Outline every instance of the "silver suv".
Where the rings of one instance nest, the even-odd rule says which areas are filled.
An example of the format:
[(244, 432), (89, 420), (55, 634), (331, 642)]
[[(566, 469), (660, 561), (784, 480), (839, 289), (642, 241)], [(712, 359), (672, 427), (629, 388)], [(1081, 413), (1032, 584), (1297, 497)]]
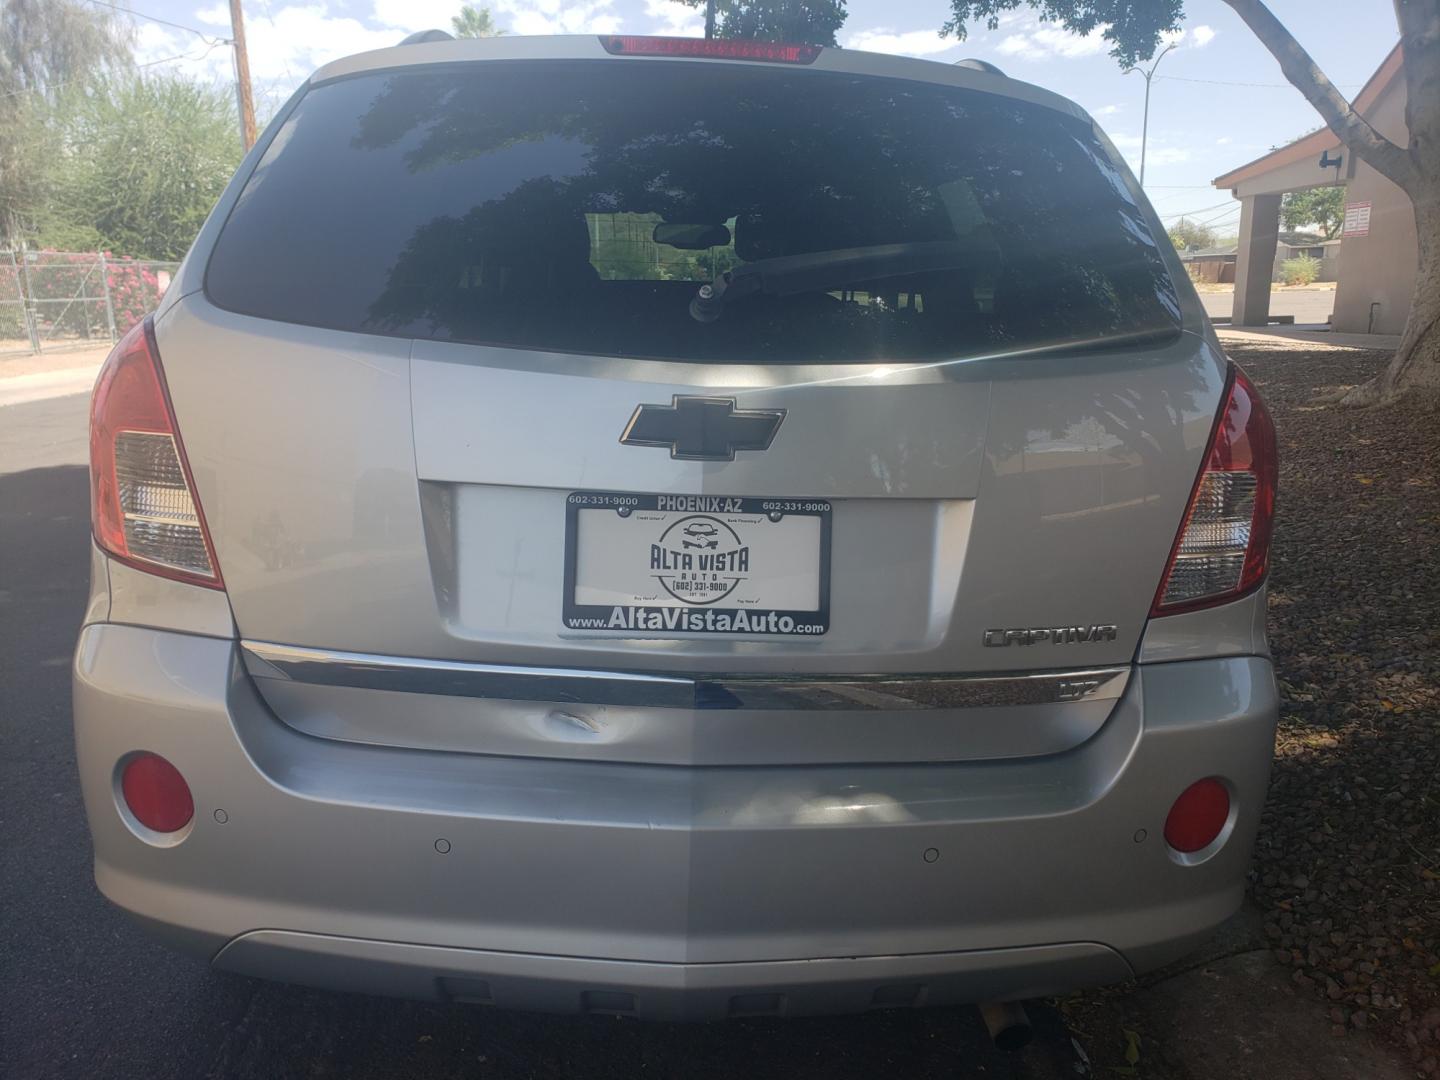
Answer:
[(75, 659), (74, 721), (99, 889), (166, 939), (221, 969), (332, 987), (538, 1009), (684, 1017), (821, 1012), (1024, 997), (1127, 978), (1182, 955), (1238, 906), (1266, 786), (1276, 709), (1263, 591), (1277, 465), (1273, 427), (1252, 385), (1225, 358), (1156, 217), (1106, 137), (1074, 104), (978, 64), (945, 65), (812, 47), (629, 37), (426, 41), (339, 60), (316, 73), (274, 119), (209, 218), (159, 310), (109, 357), (92, 399), (93, 589)]

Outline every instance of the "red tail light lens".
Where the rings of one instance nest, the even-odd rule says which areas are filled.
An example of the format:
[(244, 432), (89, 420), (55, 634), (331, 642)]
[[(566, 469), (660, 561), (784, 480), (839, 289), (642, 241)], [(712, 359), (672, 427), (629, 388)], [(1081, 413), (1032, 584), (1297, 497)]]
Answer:
[(797, 64), (811, 64), (819, 55), (822, 47), (808, 44), (790, 44), (746, 40), (606, 35), (599, 38), (608, 53), (619, 55), (637, 55), (724, 59)]
[(141, 825), (156, 832), (165, 833), (176, 832), (191, 821), (194, 810), (192, 794), (182, 775), (169, 761), (153, 753), (142, 753), (135, 756), (125, 765), (121, 777), (121, 789), (126, 806)]
[(1208, 847), (1220, 834), (1229, 818), (1230, 798), (1226, 787), (1217, 779), (1207, 778), (1194, 783), (1179, 796), (1169, 812), (1164, 828), (1164, 838), (1171, 848), (1182, 853), (1193, 853)]
[(1224, 404), (1215, 427), (1203, 467), (1192, 492), (1187, 511), (1152, 606), (1151, 616), (1174, 614), (1231, 601), (1257, 588), (1265, 579), (1272, 528), (1278, 463), (1274, 425), (1262, 399), (1242, 370), (1232, 365)]
[(90, 433), (92, 524), (97, 544), (112, 557), (151, 573), (211, 588), (223, 588), (212, 546), (170, 404), (149, 318), (130, 330), (110, 353), (98, 376), (91, 403)]

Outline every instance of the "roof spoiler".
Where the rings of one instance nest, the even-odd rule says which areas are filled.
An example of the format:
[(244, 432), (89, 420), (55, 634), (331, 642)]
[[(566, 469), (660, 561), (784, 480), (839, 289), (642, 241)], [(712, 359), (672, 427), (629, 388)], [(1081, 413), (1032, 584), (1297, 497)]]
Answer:
[(997, 66), (986, 61), (974, 58), (966, 58), (954, 62), (954, 66), (965, 68), (999, 76), (1006, 77), (1004, 72)]
[(450, 41), (455, 40), (452, 34), (440, 29), (432, 28), (410, 34), (397, 44), (402, 46), (444, 41)]

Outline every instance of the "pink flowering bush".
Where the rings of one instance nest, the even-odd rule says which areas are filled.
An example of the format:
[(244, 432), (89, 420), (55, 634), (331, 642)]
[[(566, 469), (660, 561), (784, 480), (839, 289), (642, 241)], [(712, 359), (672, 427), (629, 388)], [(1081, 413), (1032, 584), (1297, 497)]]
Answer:
[(156, 307), (163, 292), (159, 277), (148, 265), (127, 259), (108, 261), (106, 269), (117, 334), (122, 335), (142, 319), (144, 315)]
[[(122, 335), (156, 307), (165, 287), (152, 264), (126, 257), (116, 257), (107, 252), (102, 268), (99, 254), (47, 251), (31, 253), (27, 258), (28, 291), (40, 324), (41, 335), (49, 339), (57, 336), (108, 337), (109, 331), (105, 298), (108, 290), (116, 335)], [(17, 274), (20, 289), (26, 288), (27, 274)]]

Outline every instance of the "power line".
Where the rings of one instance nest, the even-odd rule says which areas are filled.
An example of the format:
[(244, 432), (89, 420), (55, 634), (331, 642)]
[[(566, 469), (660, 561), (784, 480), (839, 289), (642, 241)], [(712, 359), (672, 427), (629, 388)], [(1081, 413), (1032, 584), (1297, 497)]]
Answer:
[(1240, 207), (1237, 206), (1214, 217), (1194, 224), (1200, 226), (1212, 226), (1240, 212)]
[(1167, 202), (1179, 199), (1191, 199), (1195, 197), (1193, 193), (1189, 191), (1171, 191), (1158, 194), (1152, 194), (1147, 191), (1147, 197), (1152, 205), (1159, 206)]
[[(227, 39), (212, 41), (207, 48), (195, 56), (182, 54), (139, 63), (134, 65), (138, 70), (180, 60), (198, 61), (204, 59), (216, 48), (232, 44)], [(0, 98), (32, 93), (43, 94), (50, 90), (57, 90), (63, 87), (77, 84), (83, 80), (70, 79), (44, 87), (27, 87), (0, 92)]]
[(1205, 213), (1225, 207), (1229, 207), (1234, 208), (1235, 204), (1234, 199), (1227, 199), (1224, 202), (1201, 208), (1197, 208), (1181, 212), (1176, 216), (1185, 217)]
[(231, 44), (230, 40), (226, 38), (219, 38), (193, 27), (137, 11), (103, 0), (85, 0), (87, 2), (111, 9), (124, 14), (148, 20), (163, 25), (195, 34), (210, 43)]
[(230, 44), (226, 41), (217, 41), (212, 43), (204, 50), (198, 54), (193, 56), (182, 54), (144, 62), (136, 65), (137, 68), (146, 68), (157, 65), (181, 60), (196, 62), (203, 60), (216, 48)]

